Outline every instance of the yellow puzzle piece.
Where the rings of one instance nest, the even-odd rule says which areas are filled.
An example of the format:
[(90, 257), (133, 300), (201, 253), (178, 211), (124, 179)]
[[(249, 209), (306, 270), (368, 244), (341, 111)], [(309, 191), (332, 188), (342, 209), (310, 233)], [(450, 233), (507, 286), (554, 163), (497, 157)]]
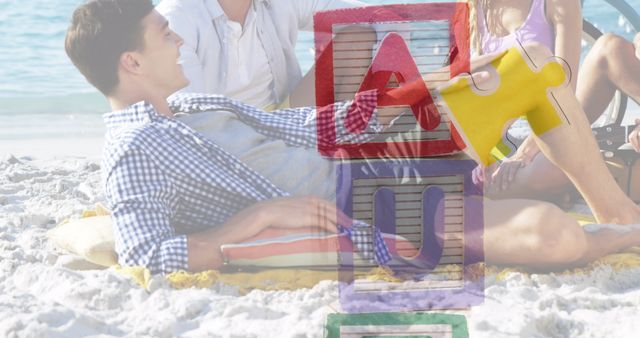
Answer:
[(447, 110), (455, 126), (460, 133), (470, 152), (470, 156), (486, 166), (496, 161), (490, 153), (492, 149), (500, 140), (504, 133), (507, 122), (525, 115), (536, 135), (540, 135), (562, 124), (561, 110), (551, 93), (551, 89), (567, 83), (567, 77), (562, 65), (558, 61), (550, 60), (543, 65), (537, 67), (523, 49), (519, 46), (510, 49), (491, 63), (499, 79), (497, 89), (490, 91), (479, 89), (473, 84), (469, 76), (463, 76), (442, 90), (439, 96), (445, 103), (442, 108)]

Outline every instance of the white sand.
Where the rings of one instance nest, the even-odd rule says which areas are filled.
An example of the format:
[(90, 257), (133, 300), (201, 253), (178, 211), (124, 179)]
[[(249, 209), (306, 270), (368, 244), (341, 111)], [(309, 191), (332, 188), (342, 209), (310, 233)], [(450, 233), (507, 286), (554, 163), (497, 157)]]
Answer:
[[(70, 266), (71, 257), (58, 252), (46, 238), (46, 231), (60, 221), (102, 201), (99, 167), (96, 161), (73, 158), (34, 160), (0, 156), (0, 337), (152, 336), (157, 337), (185, 336), (190, 337), (321, 337), (326, 316), (338, 307), (337, 282), (322, 282), (313, 288), (290, 292), (271, 292), (255, 291), (241, 297), (233, 287), (218, 285), (210, 289), (172, 290), (158, 277), (151, 292), (145, 291), (112, 270), (74, 271), (63, 266)], [(559, 277), (554, 275), (535, 275), (530, 278), (516, 272), (503, 281), (496, 282), (494, 277), (487, 277), (486, 301), (484, 305), (472, 309), (468, 318), (472, 337), (637, 337), (640, 330), (640, 270), (629, 270), (615, 273), (605, 267), (584, 276)]]
[(67, 157), (72, 153), (74, 158), (78, 158), (91, 159), (99, 163), (101, 155), (104, 141), (102, 136), (89, 136), (87, 137), (66, 138), (58, 137), (43, 137), (41, 138), (33, 137), (22, 139), (0, 139), (0, 158), (9, 154), (19, 157), (27, 157), (41, 159), (49, 159)]

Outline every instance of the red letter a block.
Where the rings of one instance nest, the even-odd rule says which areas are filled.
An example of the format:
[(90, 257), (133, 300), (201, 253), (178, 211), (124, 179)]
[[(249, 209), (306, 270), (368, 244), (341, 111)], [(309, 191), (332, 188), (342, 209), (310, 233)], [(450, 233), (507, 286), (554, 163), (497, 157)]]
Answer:
[[(377, 53), (372, 62), (358, 91), (362, 92), (373, 89), (378, 89), (378, 107), (391, 106), (410, 106), (413, 114), (421, 127), (425, 130), (432, 130), (440, 124), (440, 115), (405, 41), (399, 34), (391, 32), (381, 42)], [(360, 123), (348, 123), (354, 119), (347, 119), (346, 128), (353, 133), (361, 133), (367, 126)], [(387, 87), (393, 75), (402, 89), (401, 98), (393, 96), (392, 91), (401, 92), (396, 88)], [(364, 117), (367, 121), (371, 118), (371, 114)]]
[[(323, 124), (318, 126), (318, 150), (322, 155), (335, 158), (361, 159), (384, 158), (421, 158), (454, 154), (464, 149), (464, 142), (449, 120), (448, 116), (439, 113), (423, 79), (430, 72), (445, 74), (434, 78), (446, 80), (470, 71), (469, 30), (469, 11), (466, 3), (460, 2), (439, 3), (372, 6), (317, 12), (314, 16), (316, 63), (316, 104), (318, 108), (318, 121), (333, 121), (333, 125)], [(348, 137), (337, 137), (337, 130), (346, 131), (354, 135), (364, 133), (372, 116), (349, 116), (345, 119), (337, 119), (332, 105), (340, 101), (353, 99), (359, 92), (375, 89), (379, 91), (377, 102), (379, 117), (390, 112), (390, 106), (404, 107), (412, 112), (397, 119), (395, 124), (366, 143), (351, 143)], [(373, 42), (367, 33), (362, 34), (362, 28), (375, 30), (376, 36)], [(340, 33), (344, 38), (333, 40)], [(372, 50), (378, 51), (371, 60)], [(448, 63), (448, 71), (441, 67)], [(398, 88), (392, 88), (395, 81)]]

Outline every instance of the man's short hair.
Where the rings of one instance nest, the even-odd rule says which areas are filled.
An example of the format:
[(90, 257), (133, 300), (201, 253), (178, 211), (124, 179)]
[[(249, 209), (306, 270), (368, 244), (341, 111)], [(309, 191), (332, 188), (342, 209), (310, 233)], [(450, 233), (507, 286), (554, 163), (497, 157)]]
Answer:
[(92, 0), (83, 4), (74, 11), (71, 24), (67, 31), (65, 42), (65, 49), (70, 59), (87, 80), (105, 95), (111, 94), (118, 84), (118, 66), (121, 55), (125, 52), (144, 49), (144, 30), (141, 23), (142, 19), (153, 11), (154, 6), (151, 0)]

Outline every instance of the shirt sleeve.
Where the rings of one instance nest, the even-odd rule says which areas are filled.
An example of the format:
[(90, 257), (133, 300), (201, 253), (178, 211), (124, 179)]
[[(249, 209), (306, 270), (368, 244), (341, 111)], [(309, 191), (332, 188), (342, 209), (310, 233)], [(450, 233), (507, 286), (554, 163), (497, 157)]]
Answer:
[(106, 176), (106, 196), (112, 211), (112, 218), (114, 222), (116, 250), (120, 264), (124, 266), (145, 266), (154, 274), (160, 273), (164, 274), (188, 268), (187, 239), (185, 235), (176, 235), (175, 230), (170, 223), (177, 200), (175, 192), (171, 185), (170, 181), (161, 171), (148, 155), (138, 149), (130, 149), (122, 152)]
[[(247, 120), (249, 124), (257, 125), (261, 133), (281, 139), (289, 145), (311, 148), (315, 148), (320, 144), (334, 140), (338, 143), (361, 144), (369, 141), (385, 128), (378, 121), (377, 108), (377, 89), (357, 93), (353, 101), (345, 101), (319, 108), (307, 107), (277, 110), (269, 114), (263, 114), (264, 122), (257, 124)], [(366, 126), (361, 133), (352, 133), (346, 128), (346, 124)]]
[[(378, 121), (377, 102), (378, 93), (376, 89), (357, 93), (352, 101), (339, 102), (322, 108), (307, 107), (284, 109), (278, 110), (268, 113), (256, 107), (219, 95), (208, 95), (183, 93), (172, 96), (172, 105), (176, 111), (189, 112), (216, 109), (230, 109), (237, 112), (238, 118), (265, 136), (283, 141), (290, 146), (312, 148), (334, 141), (338, 143), (361, 144), (369, 141), (379, 134), (384, 128)], [(351, 133), (346, 126), (355, 127), (362, 131), (356, 133)]]

